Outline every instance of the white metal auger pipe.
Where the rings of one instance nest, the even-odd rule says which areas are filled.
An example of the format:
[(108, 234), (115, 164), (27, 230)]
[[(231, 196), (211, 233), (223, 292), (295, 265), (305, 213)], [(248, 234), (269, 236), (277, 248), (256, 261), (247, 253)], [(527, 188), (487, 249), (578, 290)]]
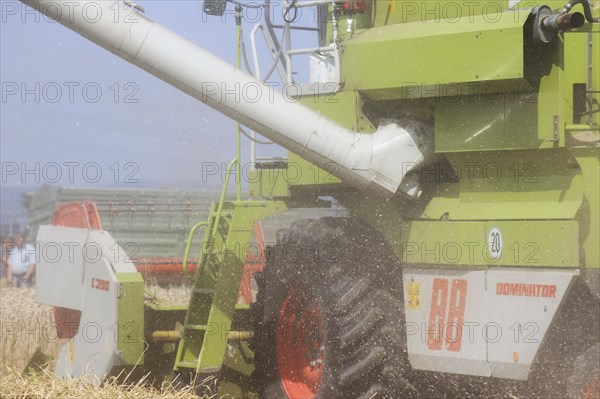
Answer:
[(306, 159), (330, 170), (333, 162), (337, 167), (335, 174), (349, 184), (362, 189), (371, 188), (387, 194), (397, 192), (399, 188), (410, 195), (418, 197), (419, 187), (403, 181), (405, 174), (422, 161), (429, 148), (429, 143), (422, 147), (421, 127), (414, 124), (401, 128), (394, 124), (387, 125), (373, 134), (356, 133), (344, 128), (309, 108), (296, 102), (182, 37), (152, 21), (129, 4), (118, 1), (101, 1), (21, 0), (27, 5), (34, 8), (129, 62), (134, 64)]

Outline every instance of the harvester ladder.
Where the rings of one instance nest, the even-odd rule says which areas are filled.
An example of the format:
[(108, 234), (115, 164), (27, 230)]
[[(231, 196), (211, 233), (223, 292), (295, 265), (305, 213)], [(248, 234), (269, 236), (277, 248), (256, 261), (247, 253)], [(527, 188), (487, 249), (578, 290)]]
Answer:
[(279, 201), (225, 201), (226, 192), (231, 172), (236, 163), (235, 159), (229, 166), (219, 202), (212, 204), (205, 232), (199, 264), (194, 277), (188, 308), (174, 365), (174, 371), (178, 373), (207, 374), (214, 374), (220, 371), (227, 347), (228, 336), (236, 307), (239, 288), (246, 256), (247, 243), (251, 240), (255, 220), (283, 210), (285, 206)]

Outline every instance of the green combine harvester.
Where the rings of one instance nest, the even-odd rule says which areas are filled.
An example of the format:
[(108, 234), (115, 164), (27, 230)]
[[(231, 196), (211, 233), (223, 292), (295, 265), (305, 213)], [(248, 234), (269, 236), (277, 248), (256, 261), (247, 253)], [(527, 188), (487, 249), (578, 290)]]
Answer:
[[(600, 397), (600, 73), (600, 2), (586, 0), (531, 2), (485, 1), (348, 1), (294, 0), (257, 3), (204, 1), (205, 14), (235, 13), (240, 33), (244, 8), (260, 6), (265, 19), (250, 31), (255, 76), (223, 61), (149, 19), (132, 1), (22, 1), (99, 45), (239, 122), (250, 137), (257, 133), (290, 150), (287, 159), (262, 159), (252, 148), (248, 198), (225, 201), (230, 174), (243, 168), (240, 155), (230, 163), (221, 200), (212, 205), (208, 221), (198, 221), (189, 238), (204, 228), (204, 238), (188, 306), (173, 306), (145, 300), (142, 279), (107, 231), (59, 226), (40, 226), (38, 243), (67, 242), (100, 249), (97, 258), (84, 254), (38, 263), (38, 301), (81, 312), (76, 331), (57, 356), (57, 376), (85, 376), (97, 384), (124, 369), (133, 376), (151, 373), (153, 380), (195, 385), (226, 397), (282, 399), (344, 398), (523, 397), (592, 399)], [(294, 34), (313, 31), (316, 39), (311, 48), (294, 48)], [(238, 290), (251, 269), (252, 300), (238, 301)], [(300, 13), (315, 9), (316, 23), (307, 27), (299, 23)], [(261, 81), (275, 75), (283, 85), (282, 93)], [(308, 60), (311, 73), (297, 75), (298, 58)], [(266, 60), (259, 57), (258, 38), (267, 45)], [(92, 22), (84, 11), (92, 7), (99, 11)]]

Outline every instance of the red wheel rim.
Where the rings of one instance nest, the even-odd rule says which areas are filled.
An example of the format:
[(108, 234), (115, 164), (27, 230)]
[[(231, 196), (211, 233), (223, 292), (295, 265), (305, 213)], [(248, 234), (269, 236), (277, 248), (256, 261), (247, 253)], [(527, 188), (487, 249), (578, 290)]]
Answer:
[(583, 391), (582, 398), (583, 399), (596, 399), (600, 398), (600, 380), (596, 379), (597, 380), (590, 381), (585, 387)]
[(324, 367), (323, 323), (320, 307), (309, 287), (299, 284), (290, 289), (280, 309), (276, 335), (276, 352), (277, 364), (283, 388), (288, 398), (315, 399), (317, 395), (321, 381)]

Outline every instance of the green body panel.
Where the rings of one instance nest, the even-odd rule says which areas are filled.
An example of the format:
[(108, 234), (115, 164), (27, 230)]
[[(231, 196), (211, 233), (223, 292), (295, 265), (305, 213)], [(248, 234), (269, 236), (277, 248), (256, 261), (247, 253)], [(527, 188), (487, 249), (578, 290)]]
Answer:
[(450, 2), (444, 1), (434, 1), (422, 0), (418, 1), (404, 0), (392, 0), (390, 1), (377, 1), (373, 2), (375, 9), (374, 26), (380, 26), (410, 22), (431, 20), (438, 21), (453, 21), (463, 16), (472, 16), (494, 14), (500, 11), (508, 8), (508, 0), (492, 0), (483, 2), (479, 2), (464, 0)]
[(119, 315), (118, 326), (118, 347), (123, 365), (135, 365), (139, 363), (143, 363), (143, 355), (145, 350), (144, 339), (144, 282), (140, 273), (115, 273), (119, 284), (119, 294), (117, 302), (117, 314)]
[(246, 341), (241, 341), (229, 346), (223, 361), (223, 369), (228, 371), (223, 376), (223, 378), (219, 384), (217, 397), (222, 398), (259, 399), (259, 395), (255, 392), (256, 388), (252, 382), (252, 372), (254, 371), (253, 358), (254, 355)]
[[(576, 221), (500, 221), (468, 222), (442, 221), (432, 222), (416, 221), (400, 223), (401, 245), (395, 249), (403, 263), (411, 264), (469, 266), (491, 265), (496, 266), (559, 267), (575, 267), (579, 266), (578, 225)], [(496, 258), (489, 251), (488, 235), (493, 227), (502, 231), (503, 249), (500, 257)]]
[[(432, 109), (435, 116), (435, 151), (441, 153), (464, 151), (551, 148), (564, 147), (566, 126), (578, 122), (580, 118), (573, 115), (573, 84), (584, 84), (587, 77), (585, 61), (589, 29), (598, 32), (598, 26), (587, 25), (579, 31), (559, 35), (556, 44), (538, 45), (532, 42), (527, 22), (529, 10), (518, 10), (499, 14), (465, 13), (462, 18), (411, 22), (366, 29), (345, 40), (342, 61), (344, 89), (358, 91), (372, 102), (396, 101), (398, 108), (420, 107)], [(375, 62), (382, 58), (387, 62)], [(551, 6), (559, 7), (558, 1)]]
[[(600, 80), (597, 76), (600, 69), (600, 46), (598, 44), (600, 33), (600, 26), (596, 25), (592, 27), (593, 31), (585, 36), (588, 41), (588, 48), (589, 50), (590, 42), (593, 43), (591, 52), (592, 64), (592, 71), (591, 75), (594, 76), (592, 84), (592, 89), (594, 92), (593, 98), (596, 103), (600, 105)], [(595, 113), (586, 121), (590, 124), (592, 123), (596, 126), (600, 126), (600, 113)], [(600, 5), (597, 0), (595, 3), (595, 16), (600, 18)]]
[[(412, 213), (412, 217), (439, 220), (445, 213), (450, 220), (513, 220), (536, 219), (570, 219), (574, 218), (583, 201), (585, 182), (578, 164), (570, 152), (564, 150), (555, 150), (484, 152), (475, 152), (446, 154), (449, 162), (448, 168), (427, 168), (422, 172), (431, 190), (431, 199), (425, 198), (421, 201), (426, 203), (422, 212)], [(450, 168), (456, 172), (458, 183), (447, 183), (442, 180), (449, 172)]]
[[(482, 16), (467, 17), (450, 24), (433, 21), (391, 25), (359, 32), (344, 43), (345, 49), (342, 57), (344, 90), (359, 90), (368, 97), (379, 100), (386, 99), (402, 99), (432, 97), (447, 93), (455, 95), (455, 89), (444, 89), (440, 86), (468, 82), (483, 82), (524, 79), (523, 25), (528, 13), (499, 14), (496, 22), (492, 23)], [(478, 90), (495, 90), (480, 83), (472, 86)]]
[[(567, 139), (583, 133), (598, 134), (598, 112), (591, 119), (596, 125), (586, 127), (587, 119), (574, 116), (573, 84), (585, 84), (587, 78), (587, 39), (593, 39), (593, 89), (597, 90), (600, 79), (595, 76), (600, 69), (600, 27), (587, 24), (578, 31), (560, 34), (554, 44), (543, 46), (533, 45), (525, 26), (530, 9), (497, 15), (490, 11), (463, 13), (463, 19), (435, 18), (434, 11), (427, 19), (418, 7), (413, 19), (405, 10), (414, 6), (440, 10), (449, 6), (443, 2), (368, 2), (367, 17), (357, 18), (356, 26), (366, 28), (344, 37), (342, 62), (343, 92), (330, 97), (356, 96), (356, 108), (343, 104), (332, 107), (312, 98), (305, 103), (343, 125), (358, 131), (370, 132), (379, 120), (403, 115), (398, 110), (423, 117), (430, 115), (434, 125), (435, 151), (448, 161), (427, 166), (419, 173), (426, 195), (417, 201), (383, 201), (377, 197), (336, 186), (315, 188), (322, 195), (333, 195), (356, 216), (377, 227), (396, 249), (418, 236), (421, 243), (433, 247), (447, 243), (448, 225), (431, 222), (432, 230), (422, 235), (421, 220), (451, 220), (452, 237), (469, 243), (473, 221), (501, 224), (503, 232), (530, 232), (538, 246), (551, 249), (539, 257), (538, 265), (569, 267), (598, 267), (598, 209), (599, 151), (597, 142), (579, 150), (569, 150)], [(372, 110), (368, 127), (353, 122), (364, 115), (364, 103)], [(561, 0), (545, 3), (556, 9), (565, 5)], [(316, 186), (324, 182), (305, 179), (300, 184)], [(544, 234), (549, 225), (557, 228), (555, 235)], [(552, 248), (560, 248), (564, 258), (556, 257)], [(502, 264), (520, 266), (526, 264), (502, 260)], [(469, 264), (488, 264), (481, 257)], [(462, 7), (471, 6), (457, 2)]]
[[(455, 23), (459, 19), (463, 17), (472, 17), (484, 15), (492, 21), (496, 20), (495, 15), (503, 10), (508, 9), (508, 0), (491, 0), (483, 2), (477, 2), (466, 0), (460, 0), (451, 2), (424, 0), (415, 1), (407, 0), (367, 0), (364, 13), (353, 15), (353, 29), (359, 30), (375, 27), (413, 22), (422, 22), (427, 21)], [(356, 32), (347, 33), (348, 23), (347, 19), (343, 18), (339, 22), (339, 34), (342, 39), (348, 39), (356, 36)], [(328, 25), (328, 41), (331, 41), (332, 35), (331, 25)]]
[(436, 135), (435, 148), (437, 153), (472, 151), (537, 148), (541, 146), (543, 140), (538, 138), (537, 119), (537, 103), (531, 99), (531, 95), (521, 95), (517, 93), (496, 93), (491, 96), (502, 98), (496, 102), (490, 102), (491, 97), (478, 95), (468, 99), (449, 99), (436, 107), (435, 114)]
[[(600, 59), (598, 51), (600, 44), (600, 24), (587, 24), (579, 30), (559, 35), (554, 53), (551, 58), (552, 68), (540, 78), (537, 103), (538, 123), (538, 138), (543, 141), (541, 147), (546, 148), (553, 148), (566, 145), (565, 134), (569, 125), (591, 122), (595, 131), (599, 131), (600, 116), (596, 113), (589, 118), (574, 115), (574, 84), (585, 85), (588, 78), (588, 71), (593, 85), (590, 89), (597, 92), (590, 97), (598, 103), (600, 96), (598, 92), (599, 80), (597, 76), (600, 66)], [(594, 42), (593, 50), (594, 54), (587, 52), (590, 41)], [(588, 59), (593, 66), (593, 70), (588, 70)], [(560, 2), (553, 2), (555, 6), (559, 7)], [(600, 14), (600, 9), (596, 9), (596, 15)]]
[(253, 169), (249, 170), (248, 174), (249, 190), (249, 197), (256, 197), (269, 198), (276, 197), (285, 197), (289, 195), (288, 185), (290, 178), (288, 174), (288, 170), (276, 167), (269, 167), (271, 168)]
[[(538, 98), (538, 112), (537, 116), (538, 134), (538, 138), (544, 143), (546, 148), (551, 148), (555, 146), (564, 146), (565, 143), (564, 138), (565, 124), (569, 120), (566, 111), (565, 97), (567, 92), (565, 79), (566, 77), (564, 66), (564, 47), (559, 45), (554, 63), (550, 71), (546, 75), (541, 77)], [(578, 56), (582, 57), (583, 53)]]
[(584, 261), (581, 265), (590, 268), (600, 268), (600, 159), (600, 148), (596, 147), (587, 148), (583, 147), (579, 148), (574, 148), (572, 151), (582, 169), (585, 184), (584, 201), (576, 218), (580, 221), (580, 244), (582, 248), (582, 257)]

